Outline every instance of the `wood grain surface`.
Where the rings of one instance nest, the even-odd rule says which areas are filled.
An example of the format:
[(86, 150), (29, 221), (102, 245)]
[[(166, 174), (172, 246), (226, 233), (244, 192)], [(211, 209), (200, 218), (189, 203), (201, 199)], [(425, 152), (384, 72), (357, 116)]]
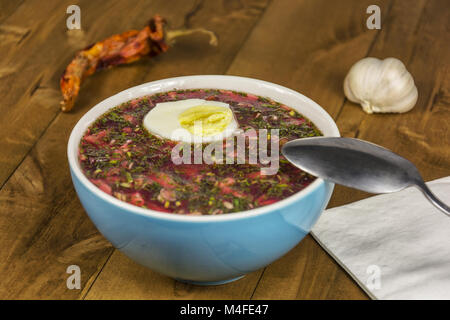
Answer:
[[(128, 0), (94, 1), (44, 1), (32, 0), (14, 1), (0, 0), (0, 151), (0, 240), (3, 245), (0, 251), (0, 299), (368, 299), (356, 284), (310, 236), (278, 261), (235, 282), (221, 286), (201, 287), (180, 283), (136, 264), (114, 248), (95, 228), (80, 205), (72, 186), (66, 158), (66, 144), (71, 130), (79, 118), (96, 103), (117, 92), (140, 83), (175, 76), (197, 74), (228, 74), (254, 77), (287, 86), (308, 96), (325, 108), (336, 121), (343, 136), (357, 137), (383, 145), (413, 161), (427, 180), (450, 175), (450, 81), (449, 77), (450, 35), (450, 2), (446, 0), (415, 1), (401, 0), (271, 0), (210, 1), (178, 0), (135, 1), (132, 6)], [(218, 33), (220, 43), (218, 47), (209, 47), (204, 36), (192, 36), (181, 39), (164, 55), (95, 74), (84, 83), (73, 112), (63, 115), (59, 109), (60, 96), (58, 79), (75, 52), (89, 44), (124, 30), (141, 28), (155, 12), (167, 18), (171, 27), (204, 27)], [(347, 101), (343, 94), (342, 83), (346, 73), (353, 63), (367, 55), (382, 58), (391, 56), (401, 59), (413, 75), (419, 91), (419, 102), (411, 112), (398, 115), (367, 115), (356, 105)], [(328, 207), (340, 205), (370, 196), (369, 194), (338, 186)], [(72, 4), (80, 5), (82, 30), (66, 30), (66, 7)], [(366, 8), (371, 4), (380, 5), (382, 15), (382, 30), (368, 30)], [(80, 266), (82, 273), (82, 290), (68, 290), (66, 268), (73, 264)]]

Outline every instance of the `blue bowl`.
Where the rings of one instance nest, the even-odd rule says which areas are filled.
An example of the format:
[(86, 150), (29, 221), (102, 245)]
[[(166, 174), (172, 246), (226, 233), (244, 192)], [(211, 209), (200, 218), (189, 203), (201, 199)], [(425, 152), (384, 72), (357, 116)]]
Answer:
[(285, 199), (270, 205), (242, 212), (213, 216), (192, 216), (164, 213), (131, 205), (104, 193), (89, 181), (82, 172), (77, 158), (79, 142), (83, 134), (92, 122), (109, 109), (123, 102), (145, 95), (177, 89), (212, 88), (242, 91), (271, 98), (295, 109), (315, 123), (325, 136), (339, 136), (339, 132), (333, 120), (319, 105), (299, 93), (284, 87), (260, 80), (231, 76), (213, 76), (209, 75), (180, 77), (156, 81), (128, 89), (99, 103), (83, 116), (72, 131), (68, 145), (68, 158), (73, 182), (80, 201), (91, 219), (99, 230), (115, 247), (133, 260), (155, 271), (184, 282), (207, 285), (225, 283), (239, 278), (248, 273), (264, 267), (282, 256), (298, 244), (311, 229), (326, 206), (331, 196), (334, 184), (317, 179), (303, 190)]

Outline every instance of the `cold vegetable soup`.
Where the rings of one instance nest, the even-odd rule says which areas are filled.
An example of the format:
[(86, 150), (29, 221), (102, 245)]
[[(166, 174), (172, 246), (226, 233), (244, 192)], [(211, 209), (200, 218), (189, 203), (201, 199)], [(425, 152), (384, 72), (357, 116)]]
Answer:
[(313, 123), (292, 108), (267, 98), (245, 93), (218, 89), (195, 89), (191, 90), (177, 90), (141, 97), (114, 107), (94, 121), (82, 137), (79, 147), (79, 162), (83, 172), (90, 181), (102, 191), (121, 200), (139, 207), (175, 214), (194, 215), (216, 215), (248, 210), (272, 204), (296, 193), (308, 186), (315, 178), (290, 164), (279, 152), (280, 147), (289, 140), (322, 135)]

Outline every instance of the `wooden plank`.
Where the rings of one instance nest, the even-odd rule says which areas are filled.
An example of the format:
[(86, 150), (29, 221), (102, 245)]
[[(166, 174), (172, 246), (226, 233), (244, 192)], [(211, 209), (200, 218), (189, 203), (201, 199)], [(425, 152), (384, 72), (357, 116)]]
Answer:
[(343, 76), (349, 67), (355, 60), (366, 55), (369, 47), (376, 35), (376, 31), (368, 30), (365, 26), (365, 11), (370, 1), (344, 1), (334, 2), (325, 0), (307, 1), (282, 0), (273, 2), (261, 21), (239, 53), (227, 73), (232, 74), (258, 78), (289, 87), (302, 93), (313, 99), (322, 106), (333, 116), (337, 115), (343, 103), (342, 88)]
[[(59, 102), (61, 98), (59, 79), (65, 67), (73, 57), (75, 52), (94, 42), (125, 30), (142, 28), (155, 13), (159, 13), (168, 18), (174, 26), (182, 26), (184, 22), (184, 13), (190, 12), (197, 3), (193, 0), (176, 3), (177, 11), (167, 5), (166, 1), (142, 1), (132, 6), (127, 0), (117, 0), (105, 2), (83, 0), (45, 1), (31, 0), (19, 7), (0, 24), (0, 93), (2, 100), (0, 107), (0, 135), (5, 138), (0, 140), (0, 149), (5, 151), (0, 160), (0, 188), (46, 129), (50, 123), (60, 111)], [(109, 86), (109, 90), (103, 96), (93, 95), (98, 100), (86, 100), (78, 101), (77, 105), (84, 103), (92, 104), (118, 91), (140, 82), (147, 73), (142, 68), (151, 68), (154, 62), (147, 60), (112, 72), (127, 74), (126, 79), (135, 79)], [(81, 22), (82, 30), (66, 30), (66, 8), (72, 4), (78, 4), (81, 10)], [(206, 47), (202, 53), (207, 56), (212, 50), (205, 45), (204, 39), (200, 39), (194, 43)], [(93, 81), (102, 81), (102, 75), (95, 75)], [(85, 94), (83, 87), (80, 98)], [(92, 79), (87, 79), (85, 87)], [(198, 63), (191, 64), (195, 68)], [(198, 57), (192, 54), (192, 58)]]
[(70, 184), (67, 162), (63, 161), (66, 148), (65, 144), (71, 127), (78, 117), (73, 114), (60, 116), (54, 124), (33, 149), (0, 192), (1, 213), (0, 218), (0, 240), (4, 245), (0, 253), (0, 273), (2, 280), (0, 295), (1, 299), (34, 298), (77, 298), (79, 290), (70, 290), (66, 289), (67, 267), (74, 264), (81, 267), (83, 284), (98, 271), (112, 250), (111, 246), (96, 230), (83, 211)]
[(86, 295), (86, 299), (169, 299), (225, 299), (229, 300), (236, 299), (249, 299), (253, 292), (263, 270), (257, 271), (247, 275), (238, 281), (219, 286), (196, 286), (180, 282), (152, 271), (145, 267), (138, 265), (116, 249), (93, 286)]
[[(443, 10), (447, 5), (440, 1), (418, 2), (413, 9), (408, 1), (395, 1), (379, 35), (368, 55), (380, 57), (395, 56), (405, 61), (415, 77), (421, 97), (414, 111), (403, 115), (366, 115), (354, 104), (346, 102), (337, 119), (338, 125), (344, 136), (355, 136), (384, 145), (408, 157), (418, 164), (425, 177), (432, 178), (449, 175), (449, 147), (443, 148), (439, 141), (449, 141), (448, 122), (448, 80), (442, 80), (445, 73), (445, 59), (448, 55), (448, 30), (444, 30), (447, 24), (449, 11)], [(352, 298), (364, 298), (363, 292), (356, 292), (354, 286), (349, 283), (348, 276), (343, 276), (343, 271), (337, 271), (337, 267), (326, 260), (332, 260), (317, 250), (314, 240), (307, 239), (292, 253), (266, 269), (254, 296), (256, 298), (269, 298), (273, 297), (290, 298), (325, 298), (329, 299)], [(330, 205), (335, 206), (367, 197), (367, 193), (358, 192), (347, 188), (337, 187)], [(433, 101), (438, 102), (438, 109), (430, 108)]]
[(259, 282), (252, 299), (325, 299), (337, 300), (358, 299), (367, 299), (366, 295), (350, 277), (347, 273), (340, 268), (333, 259), (320, 248), (311, 236), (307, 236), (292, 250), (283, 257), (265, 268), (264, 272)]
[[(29, 152), (24, 149), (17, 149), (25, 158), (0, 191), (0, 240), (4, 245), (0, 255), (0, 276), (3, 280), (0, 289), (0, 297), (4, 299), (51, 298), (66, 299), (79, 298), (85, 295), (112, 252), (111, 246), (97, 231), (84, 212), (72, 188), (66, 158), (66, 145), (70, 131), (78, 119), (95, 103), (125, 88), (150, 80), (191, 73), (224, 73), (228, 67), (229, 57), (233, 57), (245, 39), (247, 34), (262, 13), (267, 2), (263, 0), (253, 0), (242, 2), (242, 7), (231, 8), (220, 3), (208, 3), (198, 6), (192, 1), (179, 0), (168, 6), (165, 1), (140, 2), (130, 6), (128, 1), (112, 1), (107, 4), (87, 1), (79, 4), (86, 17), (86, 36), (90, 42), (129, 28), (142, 26), (151, 14), (158, 12), (175, 26), (182, 26), (186, 21), (195, 26), (201, 25), (218, 32), (222, 44), (218, 49), (206, 46), (204, 37), (194, 37), (180, 41), (172, 51), (160, 57), (100, 73), (87, 80), (73, 113), (63, 115), (56, 110), (60, 97), (55, 93), (49, 94), (44, 104), (51, 106), (46, 109), (30, 102), (24, 106), (8, 100), (12, 107), (22, 110), (14, 114), (16, 118), (21, 118), (23, 122), (16, 120), (13, 129), (20, 131), (22, 126), (37, 126), (26, 138), (37, 142)], [(30, 78), (36, 73), (46, 71), (41, 83), (56, 92), (58, 76), (74, 52), (73, 48), (65, 47), (69, 52), (54, 62), (41, 60), (39, 65), (29, 64)], [(67, 42), (65, 31), (61, 29), (53, 35), (37, 31), (36, 45), (40, 45), (42, 50), (56, 49)], [(72, 264), (80, 266), (82, 274), (82, 290), (67, 290), (66, 285), (66, 267)], [(51, 26), (58, 22), (65, 22), (58, 16), (39, 14), (39, 21), (35, 21), (39, 26), (53, 30)], [(38, 112), (47, 113), (45, 126), (28, 117), (37, 116)], [(30, 7), (24, 12), (19, 8), (10, 18), (20, 22), (20, 14), (26, 15)], [(36, 58), (39, 50), (33, 49), (28, 58)], [(33, 3), (35, 12), (42, 2)], [(22, 95), (29, 95), (24, 85)], [(25, 97), (20, 97), (15, 101), (27, 101)], [(189, 64), (184, 62), (185, 57), (189, 57)], [(8, 152), (6, 159), (13, 156)], [(48, 124), (53, 116), (55, 120)], [(195, 13), (192, 8), (199, 8)]]
[[(3, 18), (0, 27), (1, 40), (0, 47), (0, 93), (2, 100), (0, 107), (0, 134), (5, 138), (0, 140), (0, 148), (5, 151), (3, 156), (0, 160), (0, 187), (1, 187), (59, 110), (56, 103), (59, 92), (56, 80), (57, 76), (52, 79), (51, 71), (56, 72), (55, 64), (61, 64), (63, 58), (67, 60), (70, 51), (66, 45), (64, 30), (65, 25), (64, 20), (67, 3), (50, 1), (29, 1), (24, 5), (18, 6), (8, 17)], [(47, 24), (48, 20), (55, 23)]]
[[(366, 9), (374, 1), (347, 1), (343, 2), (317, 1), (274, 1), (237, 56), (228, 73), (259, 78), (284, 85), (305, 94), (323, 106), (333, 117), (337, 116), (344, 102), (342, 90), (342, 82), (346, 72), (353, 63), (366, 55), (377, 34), (377, 31), (369, 30), (365, 27)], [(330, 298), (365, 298), (366, 296), (340, 267), (308, 236), (296, 248), (283, 258), (266, 268), (253, 297), (257, 299)], [(389, 7), (389, 1), (378, 3), (384, 11)]]
[(23, 0), (19, 0), (15, 1), (4, 1), (0, 2), (0, 25), (2, 21), (8, 17), (20, 6), (26, 1)]

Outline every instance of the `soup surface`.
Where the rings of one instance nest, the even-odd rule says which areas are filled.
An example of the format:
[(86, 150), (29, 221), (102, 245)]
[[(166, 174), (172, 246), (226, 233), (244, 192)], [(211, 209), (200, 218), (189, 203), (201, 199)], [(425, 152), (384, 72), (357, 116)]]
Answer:
[[(252, 130), (269, 129), (268, 141), (275, 138), (270, 136), (270, 129), (277, 129), (280, 148), (287, 141), (294, 139), (321, 135), (320, 131), (307, 119), (291, 108), (269, 99), (239, 92), (210, 89), (194, 89), (173, 91), (146, 96), (124, 103), (110, 110), (97, 119), (85, 133), (81, 140), (79, 148), (79, 161), (83, 172), (91, 182), (103, 191), (121, 200), (140, 207), (171, 213), (195, 215), (216, 215), (252, 209), (274, 203), (298, 192), (310, 184), (315, 178), (292, 165), (280, 154), (278, 171), (274, 174), (268, 175), (261, 174), (261, 168), (266, 168), (268, 164), (252, 163), (246, 159), (245, 163), (226, 163), (226, 159), (236, 157), (237, 150), (230, 152), (224, 148), (224, 163), (176, 164), (172, 161), (172, 150), (179, 142), (159, 137), (147, 131), (143, 125), (144, 116), (158, 103), (190, 99), (202, 99), (223, 102), (229, 105), (243, 135), (247, 133), (245, 148), (248, 154), (252, 147), (250, 140), (258, 138), (247, 135)], [(226, 147), (229, 139), (219, 142)], [(198, 146), (204, 149), (206, 144)]]

